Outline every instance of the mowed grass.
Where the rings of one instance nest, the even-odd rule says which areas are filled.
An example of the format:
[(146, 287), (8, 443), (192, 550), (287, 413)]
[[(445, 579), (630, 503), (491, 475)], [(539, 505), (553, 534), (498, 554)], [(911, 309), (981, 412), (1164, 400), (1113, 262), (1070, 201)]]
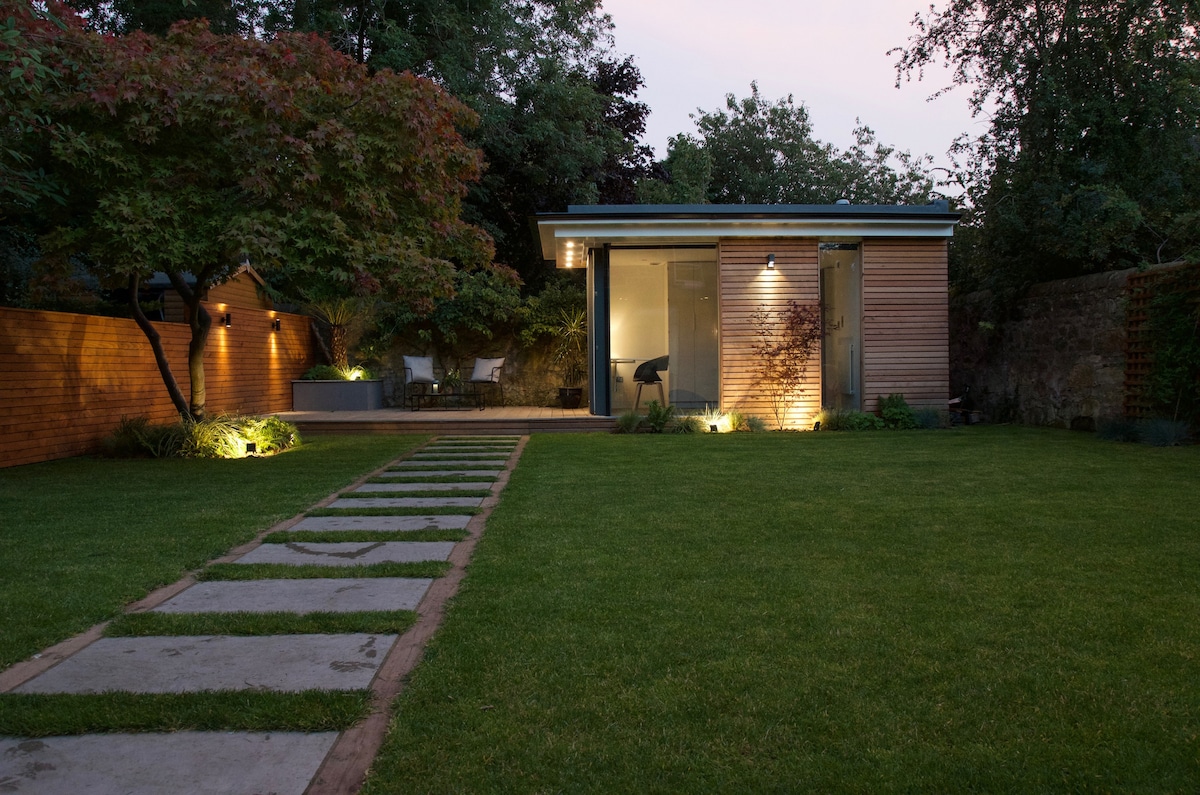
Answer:
[(534, 436), (477, 548), (466, 583), (396, 708), (393, 725), (365, 793), (452, 792), (1195, 792), (1200, 770), (1200, 447), (1165, 449), (1107, 443), (1069, 432), (999, 427), (926, 432), (657, 436)]
[(426, 441), (425, 436), (333, 436), (313, 438), (297, 449), (270, 458), (237, 460), (108, 460), (78, 458), (0, 470), (0, 667), (7, 666), (120, 613), (123, 606), (199, 567), (279, 521), (294, 516), (325, 497)]

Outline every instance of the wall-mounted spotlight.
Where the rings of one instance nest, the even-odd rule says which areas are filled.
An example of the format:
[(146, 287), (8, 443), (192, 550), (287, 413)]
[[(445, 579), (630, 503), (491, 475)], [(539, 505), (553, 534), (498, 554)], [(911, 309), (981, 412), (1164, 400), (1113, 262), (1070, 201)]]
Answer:
[(774, 253), (767, 255), (767, 269), (775, 269), (776, 259)]
[(277, 332), (281, 330), (281, 318), (276, 318), (272, 320), (271, 326), (272, 330)]
[(231, 328), (231, 313), (227, 312), (218, 317), (218, 325), (223, 325), (226, 329)]

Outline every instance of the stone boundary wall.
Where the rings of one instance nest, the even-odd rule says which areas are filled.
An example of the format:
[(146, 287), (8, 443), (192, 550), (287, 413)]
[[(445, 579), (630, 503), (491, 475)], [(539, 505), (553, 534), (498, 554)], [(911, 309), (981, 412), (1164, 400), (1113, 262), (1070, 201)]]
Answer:
[[(147, 416), (154, 422), (170, 422), (178, 418), (163, 384), (148, 341), (133, 320), (79, 314), (0, 308), (0, 468), (85, 454), (94, 450), (101, 439), (113, 430), (123, 416)], [(291, 382), (315, 363), (309, 317), (216, 304), (206, 305), (212, 315), (232, 313), (230, 329), (214, 323), (204, 354), (208, 413), (267, 413), (291, 410)], [(184, 323), (155, 322), (175, 377), (186, 396), (189, 389), (187, 349), (190, 332)], [(272, 327), (276, 317), (282, 322), (279, 332)]]
[(1098, 419), (1123, 416), (1125, 374), (1127, 282), (1135, 268), (1034, 285), (1006, 319), (988, 325), (991, 294), (973, 293), (951, 301), (950, 316), (951, 391), (959, 395), (966, 387), (987, 421), (1091, 429)]

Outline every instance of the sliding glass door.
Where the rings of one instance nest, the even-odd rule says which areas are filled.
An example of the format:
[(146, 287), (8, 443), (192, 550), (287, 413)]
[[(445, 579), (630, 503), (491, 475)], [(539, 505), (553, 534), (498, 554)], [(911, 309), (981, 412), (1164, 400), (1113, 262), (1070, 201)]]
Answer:
[(611, 412), (618, 415), (652, 400), (664, 400), (681, 409), (698, 409), (719, 404), (719, 340), (718, 273), (716, 251), (714, 247), (684, 248), (613, 248), (609, 250), (609, 378)]

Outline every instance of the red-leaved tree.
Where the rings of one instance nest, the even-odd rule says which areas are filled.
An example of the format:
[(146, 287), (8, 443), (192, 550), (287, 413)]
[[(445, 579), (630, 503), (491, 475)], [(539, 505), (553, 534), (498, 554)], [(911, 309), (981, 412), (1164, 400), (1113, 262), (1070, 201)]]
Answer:
[[(40, 12), (21, 0), (0, 0), (4, 15), (15, 21), (15, 34), (3, 40), (9, 64), (33, 52), (54, 79), (40, 78), (33, 114), (45, 121), (36, 143), (16, 130), (6, 143), (41, 157), (38, 165), (66, 196), (65, 204), (43, 202), (39, 210), (51, 223), (41, 242), (48, 263), (82, 260), (105, 284), (127, 286), (133, 314), (151, 344), (172, 400), (181, 415), (199, 419), (205, 415), (204, 352), (212, 320), (200, 303), (208, 287), (230, 277), (248, 259), (260, 270), (286, 266), (292, 284), (309, 282), (350, 295), (375, 295), (425, 311), (451, 292), (455, 268), (489, 265), (493, 249), (487, 234), (460, 219), (461, 198), (482, 167), (479, 153), (466, 145), (458, 130), (474, 122), (474, 113), (428, 80), (384, 70), (372, 74), (313, 35), (280, 34), (269, 42), (211, 33), (203, 21), (178, 23), (165, 35), (103, 36), (86, 30), (69, 10), (52, 1)], [(183, 396), (155, 331), (137, 304), (138, 284), (155, 272), (164, 272), (188, 308), (190, 396)]]
[(791, 299), (781, 308), (774, 311), (765, 305), (760, 305), (752, 315), (755, 339), (750, 348), (756, 359), (757, 382), (769, 399), (777, 426), (782, 430), (789, 410), (796, 397), (804, 390), (807, 367), (823, 336), (820, 308), (818, 304), (801, 304)]

